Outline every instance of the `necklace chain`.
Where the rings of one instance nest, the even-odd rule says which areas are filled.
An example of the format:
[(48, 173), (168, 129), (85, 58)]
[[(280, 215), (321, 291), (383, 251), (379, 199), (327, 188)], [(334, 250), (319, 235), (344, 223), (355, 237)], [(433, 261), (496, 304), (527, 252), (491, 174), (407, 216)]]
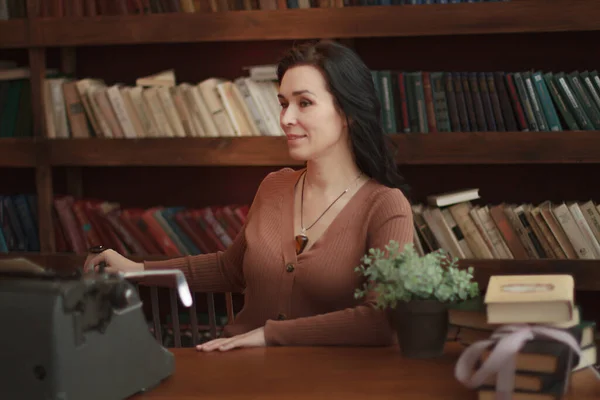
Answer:
[(311, 225), (304, 229), (303, 216), (303, 207), (304, 191), (306, 176), (306, 172), (305, 170), (302, 184), (301, 199), (301, 230), (302, 234), (305, 234), (307, 230), (311, 229), (325, 214), (343, 195), (347, 193), (354, 183), (356, 183), (363, 173), (361, 171), (356, 179), (337, 197), (325, 210)]

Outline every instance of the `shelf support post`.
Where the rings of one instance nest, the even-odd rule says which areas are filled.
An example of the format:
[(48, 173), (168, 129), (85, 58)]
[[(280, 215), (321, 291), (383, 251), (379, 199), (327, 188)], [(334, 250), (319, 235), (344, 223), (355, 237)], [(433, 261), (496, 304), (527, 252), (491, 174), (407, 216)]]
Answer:
[[(45, 140), (47, 136), (44, 108), (44, 89), (46, 73), (46, 55), (45, 48), (33, 47), (28, 50), (31, 75), (30, 80), (34, 137), (41, 140), (36, 145), (36, 171), (35, 175), (38, 213), (38, 232), (41, 252), (51, 253), (55, 252), (54, 228), (52, 219), (53, 203), (53, 189), (52, 170), (49, 161), (48, 147)], [(28, 4), (28, 12), (34, 11), (31, 0)]]
[[(68, 194), (73, 196), (77, 199), (83, 198), (82, 172), (81, 167), (76, 166), (72, 167), (71, 166), (66, 168), (67, 190)], [(63, 74), (75, 78), (76, 68), (76, 47), (62, 47), (60, 50), (60, 69)]]

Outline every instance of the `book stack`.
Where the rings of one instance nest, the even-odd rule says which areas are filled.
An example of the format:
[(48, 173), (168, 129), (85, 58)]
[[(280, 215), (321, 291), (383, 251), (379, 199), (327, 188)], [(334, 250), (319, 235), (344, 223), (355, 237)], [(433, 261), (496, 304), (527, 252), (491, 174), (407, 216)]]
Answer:
[(426, 204), (413, 203), (412, 208), (415, 226), (414, 240), (417, 251), (425, 253), (441, 248), (454, 257), (463, 259), (600, 259), (600, 204), (594, 199), (555, 201), (548, 200), (538, 204), (503, 202), (499, 204), (486, 203), (480, 200), (479, 189), (473, 188), (427, 196)]
[[(595, 363), (597, 351), (594, 341), (595, 322), (581, 320), (581, 308), (574, 303), (574, 283), (571, 275), (504, 275), (506, 276), (491, 276), (484, 302), (474, 302), (451, 309), (449, 314), (450, 324), (458, 330), (457, 339), (466, 344), (489, 339), (493, 331), (506, 325), (523, 324), (534, 327), (539, 326), (554, 328), (572, 334), (582, 351), (580, 357), (566, 344), (542, 335), (537, 334), (523, 345), (515, 357), (515, 369), (513, 399), (532, 400), (560, 399), (567, 387), (571, 374)], [(487, 377), (484, 383), (477, 388), (479, 400), (496, 399), (496, 373)], [(478, 369), (494, 350), (496, 343), (482, 353), (476, 367)]]

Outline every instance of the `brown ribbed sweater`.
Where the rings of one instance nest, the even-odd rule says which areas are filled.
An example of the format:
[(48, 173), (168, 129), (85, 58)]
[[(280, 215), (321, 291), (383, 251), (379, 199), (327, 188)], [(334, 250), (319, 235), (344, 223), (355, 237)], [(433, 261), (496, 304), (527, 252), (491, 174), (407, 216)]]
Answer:
[(182, 257), (164, 261), (148, 261), (144, 263), (146, 269), (165, 269), (176, 268), (183, 271), (193, 292), (245, 292), (244, 306), (233, 323), (225, 327), (224, 336), (236, 335), (264, 326), (267, 345), (387, 345), (394, 342), (395, 337), (385, 313), (373, 306), (374, 298), (355, 300), (354, 291), (365, 281), (355, 270), (370, 247), (383, 248), (392, 238), (402, 245), (413, 240), (413, 222), (410, 204), (400, 190), (386, 187), (371, 179), (363, 185), (338, 214), (322, 236), (305, 252), (297, 256), (295, 250), (293, 221), (294, 187), (301, 172), (285, 168), (268, 175), (260, 185), (248, 215), (247, 222), (230, 247), (223, 252)]

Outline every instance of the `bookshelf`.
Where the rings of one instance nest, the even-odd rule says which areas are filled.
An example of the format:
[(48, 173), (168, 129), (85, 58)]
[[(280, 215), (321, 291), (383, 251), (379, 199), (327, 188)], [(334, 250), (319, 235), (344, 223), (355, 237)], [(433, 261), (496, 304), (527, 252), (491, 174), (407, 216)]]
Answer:
[[(45, 69), (52, 67), (81, 76), (99, 77), (111, 82), (131, 82), (137, 77), (168, 68), (175, 68), (180, 81), (196, 81), (218, 75), (231, 79), (242, 74), (243, 66), (274, 62), (277, 56), (294, 41), (319, 38), (343, 39), (352, 45), (371, 69), (404, 69), (436, 71), (545, 69), (559, 71), (600, 68), (600, 57), (593, 44), (600, 40), (600, 2), (581, 0), (515, 0), (504, 2), (396, 7), (351, 7), (336, 9), (319, 8), (302, 10), (242, 11), (199, 14), (161, 14), (145, 16), (112, 16), (88, 18), (36, 18), (0, 22), (0, 56), (5, 48), (26, 50), (32, 70), (32, 90), (35, 139), (0, 139), (0, 168), (35, 168), (32, 183), (39, 197), (41, 254), (23, 254), (51, 266), (80, 264), (82, 256), (54, 253), (51, 211), (54, 194), (61, 193), (105, 197), (131, 205), (159, 204), (170, 198), (182, 205), (203, 206), (229, 198), (236, 202), (251, 200), (261, 178), (271, 170), (300, 164), (288, 158), (285, 140), (275, 137), (238, 138), (108, 139), (47, 140), (44, 126), (41, 87)], [(461, 132), (430, 134), (400, 134), (391, 136), (398, 149), (397, 162), (415, 190), (417, 199), (449, 189), (479, 186), (485, 202), (600, 199), (600, 186), (595, 183), (600, 173), (600, 131), (565, 131), (561, 132)], [(473, 265), (481, 284), (494, 273), (573, 273), (579, 291), (594, 292), (589, 303), (597, 302), (600, 289), (600, 260), (462, 260), (461, 265)], [(193, 182), (209, 182), (208, 194), (195, 194)], [(16, 182), (9, 182), (3, 190), (16, 190)], [(33, 9), (34, 0), (28, 0), (28, 9)], [(163, 193), (155, 190), (164, 183)]]
[[(175, 138), (171, 139), (159, 138), (114, 140), (110, 139), (90, 139), (55, 141), (46, 142), (50, 164), (58, 166), (201, 166), (205, 167), (234, 166), (272, 166), (301, 165), (288, 157), (286, 139), (279, 137), (239, 137), (237, 138)], [(134, 159), (130, 154), (135, 154)]]
[(294, 9), (267, 11), (260, 10), (194, 14), (170, 13), (143, 16), (122, 16), (43, 18), (2, 21), (0, 25), (0, 48), (23, 47), (44, 47), (131, 44), (266, 40), (329, 38), (342, 38), (458, 35), (590, 31), (600, 29), (600, 3), (583, 0), (545, 2), (541, 0), (515, 0), (508, 2), (496, 2), (476, 4), (436, 4), (425, 7), (387, 7), (379, 6), (365, 7)]
[(28, 27), (28, 21), (23, 19), (14, 19), (16, 20), (0, 21), (0, 48), (21, 48), (29, 46)]
[(23, 138), (19, 139), (15, 138), (5, 138), (0, 140), (0, 167), (14, 167), (16, 168), (27, 167), (33, 168), (37, 166), (36, 155), (38, 148), (34, 140), (27, 138)]
[(502, 33), (577, 31), (594, 30), (600, 28), (600, 4), (583, 0), (573, 0), (565, 13), (563, 1), (547, 2), (536, 0), (518, 0), (509, 2), (473, 4), (431, 5), (424, 7), (385, 7), (381, 6), (363, 7), (295, 9), (267, 11), (260, 10), (197, 14), (158, 14), (141, 18), (134, 16), (91, 18), (78, 18), (44, 19), (34, 22), (36, 29), (32, 32), (31, 43), (38, 46), (66, 46), (121, 44), (200, 42), (207, 41), (234, 41), (292, 39), (378, 37), (401, 36), (497, 34)]
[[(482, 289), (486, 288), (490, 276), (497, 274), (541, 273), (546, 274), (571, 274), (575, 277), (576, 290), (589, 291), (600, 291), (600, 275), (596, 272), (600, 266), (600, 261), (592, 260), (577, 261), (569, 260), (524, 260), (517, 262), (506, 262), (506, 260), (489, 260), (465, 259), (458, 262), (463, 267), (473, 266), (476, 271), (475, 278)], [(21, 256), (61, 272), (69, 272), (82, 266), (86, 257), (82, 255), (72, 254), (40, 253), (14, 253), (10, 256)], [(167, 256), (153, 256), (145, 257), (131, 256), (130, 259), (137, 261), (149, 260), (153, 261), (167, 259)], [(7, 256), (0, 256), (2, 258)]]
[[(278, 167), (302, 165), (287, 155), (287, 145), (285, 139), (278, 137), (222, 137), (218, 138), (199, 138), (95, 139), (52, 140), (38, 139), (3, 139), (0, 151), (0, 165), (4, 167), (36, 167), (36, 157), (44, 157), (51, 166), (99, 167), (104, 166), (266, 166)], [(455, 132), (438, 135), (400, 134), (390, 136), (397, 149), (397, 164), (402, 165), (461, 165), (496, 164), (500, 165), (515, 164), (600, 164), (600, 154), (596, 149), (600, 131), (575, 131), (571, 132)]]

